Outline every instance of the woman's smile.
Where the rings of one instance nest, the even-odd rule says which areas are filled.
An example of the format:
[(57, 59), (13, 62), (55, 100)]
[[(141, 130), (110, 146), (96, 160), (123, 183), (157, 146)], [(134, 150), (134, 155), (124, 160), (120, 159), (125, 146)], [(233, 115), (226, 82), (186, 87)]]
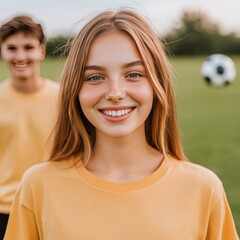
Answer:
[(130, 117), (135, 108), (136, 107), (121, 107), (123, 108), (111, 109), (103, 109), (99, 110), (103, 115), (106, 120), (112, 122), (118, 122), (123, 121)]

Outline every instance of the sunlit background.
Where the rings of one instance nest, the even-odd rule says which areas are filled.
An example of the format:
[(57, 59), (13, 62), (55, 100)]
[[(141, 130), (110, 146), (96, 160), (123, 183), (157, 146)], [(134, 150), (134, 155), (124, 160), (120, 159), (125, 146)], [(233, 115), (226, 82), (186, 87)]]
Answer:
[[(240, 37), (240, 0), (140, 0), (132, 1), (84, 0), (0, 0), (0, 25), (15, 15), (26, 14), (31, 16), (43, 25), (48, 39), (46, 60), (42, 64), (42, 76), (58, 81), (64, 60), (61, 52), (56, 51), (60, 45), (65, 43), (68, 38), (76, 33), (84, 20), (96, 11), (124, 7), (130, 7), (136, 9), (146, 16), (153, 25), (161, 39), (165, 42), (169, 57), (173, 66), (174, 82), (176, 93), (180, 128), (184, 149), (190, 161), (203, 165), (215, 172), (223, 182), (239, 233), (240, 233), (240, 117)], [(229, 86), (217, 88), (207, 84), (200, 72), (201, 66), (205, 59), (212, 53), (222, 53), (231, 57), (235, 63), (237, 72), (237, 77)], [(6, 79), (9, 74), (4, 64), (0, 59), (0, 81)]]

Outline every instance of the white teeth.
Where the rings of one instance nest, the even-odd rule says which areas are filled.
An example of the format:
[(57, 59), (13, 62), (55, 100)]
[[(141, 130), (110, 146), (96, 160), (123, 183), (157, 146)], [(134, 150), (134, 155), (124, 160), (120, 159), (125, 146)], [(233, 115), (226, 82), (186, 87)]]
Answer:
[(19, 69), (26, 68), (27, 66), (27, 64), (15, 64), (15, 67)]
[(110, 116), (117, 117), (125, 115), (132, 111), (132, 109), (125, 109), (121, 110), (116, 110), (118, 111), (112, 110), (104, 110), (103, 113), (108, 116)]

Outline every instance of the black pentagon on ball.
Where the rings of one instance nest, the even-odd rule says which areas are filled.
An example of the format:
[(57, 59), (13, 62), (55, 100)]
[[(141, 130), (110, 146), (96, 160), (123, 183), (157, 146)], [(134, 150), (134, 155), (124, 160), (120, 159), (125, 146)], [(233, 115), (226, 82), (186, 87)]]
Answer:
[(216, 67), (216, 70), (217, 74), (222, 75), (223, 75), (225, 70), (223, 66), (220, 65)]

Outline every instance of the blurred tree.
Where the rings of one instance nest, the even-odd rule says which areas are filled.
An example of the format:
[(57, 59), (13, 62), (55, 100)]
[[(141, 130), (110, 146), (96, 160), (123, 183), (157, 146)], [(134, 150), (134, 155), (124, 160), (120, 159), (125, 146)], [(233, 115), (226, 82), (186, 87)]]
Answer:
[(59, 36), (48, 39), (46, 47), (46, 55), (50, 57), (63, 57), (67, 55), (68, 54), (68, 50), (69, 44), (71, 40), (71, 38), (66, 36), (60, 35), (62, 36)]
[(225, 54), (240, 54), (240, 39), (234, 34), (223, 34), (220, 29), (219, 25), (211, 21), (204, 12), (194, 11), (185, 11), (182, 15), (180, 25), (174, 29), (168, 34), (166, 35), (165, 40), (167, 47), (171, 54), (178, 55), (191, 55), (210, 54), (219, 52)]
[[(165, 36), (164, 40), (166, 44), (169, 54), (178, 55), (209, 55), (214, 53), (231, 54), (240, 54), (240, 39), (235, 33), (227, 34), (222, 33), (219, 25), (211, 21), (208, 16), (204, 13), (199, 11), (184, 11), (181, 17), (180, 23), (177, 27), (173, 29)], [(56, 37), (50, 38), (47, 42), (46, 50), (47, 56), (52, 57), (65, 57), (68, 53), (68, 48), (73, 37), (69, 37), (62, 35)]]

